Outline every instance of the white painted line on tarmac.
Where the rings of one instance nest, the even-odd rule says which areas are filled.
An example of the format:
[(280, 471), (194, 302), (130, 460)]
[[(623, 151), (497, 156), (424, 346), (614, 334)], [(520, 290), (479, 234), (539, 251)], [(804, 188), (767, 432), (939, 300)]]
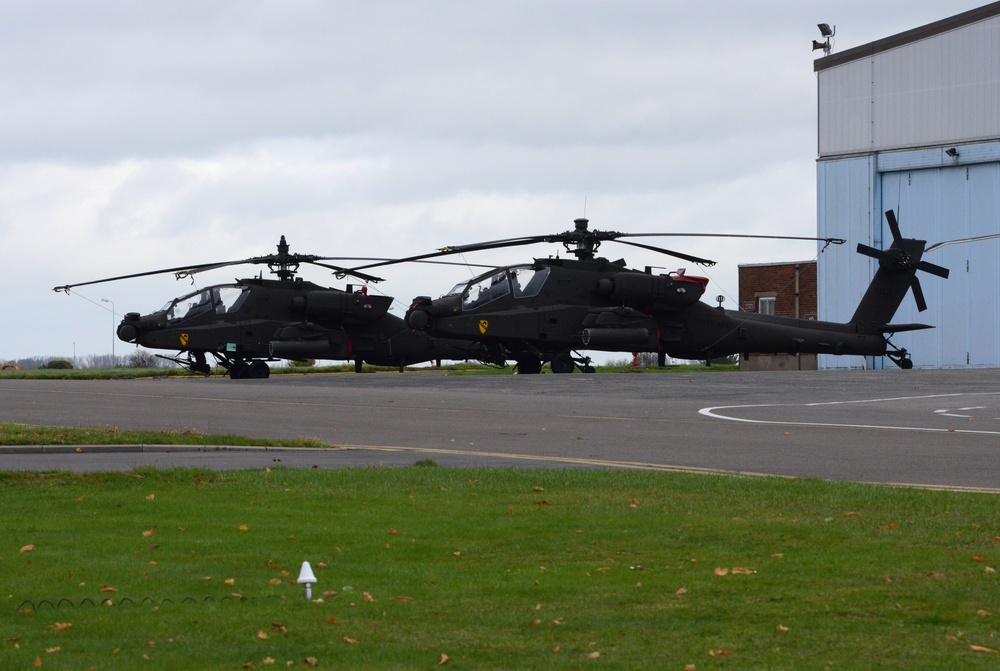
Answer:
[[(856, 400), (798, 404), (753, 404), (709, 407), (700, 409), (699, 414), (716, 419), (755, 424), (779, 425), (836, 428), (866, 429), (982, 435), (1000, 435), (1000, 430), (978, 430), (951, 428), (881, 425), (771, 420), (752, 419), (730, 416), (723, 411), (754, 408), (803, 407), (810, 407), (861, 404), (870, 404), (901, 401), (932, 399), (946, 397), (995, 395), (1000, 392), (975, 392), (968, 394), (960, 393)], [(955, 416), (965, 419), (970, 417), (959, 415), (943, 415), (947, 416)]]

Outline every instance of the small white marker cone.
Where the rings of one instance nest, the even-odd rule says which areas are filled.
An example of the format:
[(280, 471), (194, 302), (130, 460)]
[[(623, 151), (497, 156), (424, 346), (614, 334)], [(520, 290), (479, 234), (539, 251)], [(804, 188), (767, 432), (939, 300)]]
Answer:
[(312, 595), (311, 590), (311, 585), (317, 582), (317, 580), (308, 561), (304, 561), (301, 568), (299, 576), (297, 580), (297, 584), (304, 584), (305, 592), (305, 599), (310, 600)]

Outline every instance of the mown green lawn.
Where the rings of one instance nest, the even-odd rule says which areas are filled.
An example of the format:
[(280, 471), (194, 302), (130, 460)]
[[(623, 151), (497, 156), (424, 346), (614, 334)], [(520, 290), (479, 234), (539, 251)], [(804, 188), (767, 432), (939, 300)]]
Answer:
[[(1000, 668), (1000, 582), (1000, 508), (994, 495), (942, 492), (775, 478), (749, 479), (645, 472), (445, 469), (427, 462), (410, 468), (222, 472), (146, 469), (123, 474), (0, 473), (0, 568), (5, 579), (0, 668), (113, 669), (369, 668), (408, 669), (983, 669)], [(311, 602), (295, 582), (303, 561), (309, 561), (318, 579)]]

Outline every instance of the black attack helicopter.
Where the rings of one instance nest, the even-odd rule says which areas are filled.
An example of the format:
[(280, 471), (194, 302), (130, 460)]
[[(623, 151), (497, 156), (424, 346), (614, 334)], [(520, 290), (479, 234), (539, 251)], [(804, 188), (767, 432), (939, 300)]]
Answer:
[[(889, 342), (894, 333), (932, 328), (924, 324), (894, 324), (890, 322), (906, 293), (911, 289), (920, 312), (927, 307), (916, 274), (920, 270), (947, 279), (948, 269), (920, 260), (927, 242), (902, 237), (893, 211), (886, 212), (893, 243), (885, 251), (859, 244), (857, 251), (878, 260), (879, 268), (850, 321), (845, 323), (789, 318), (723, 309), (700, 302), (709, 280), (680, 269), (663, 275), (627, 268), (624, 260), (610, 261), (595, 254), (602, 242), (611, 241), (662, 253), (699, 265), (715, 265), (711, 260), (624, 239), (639, 237), (733, 237), (817, 240), (830, 244), (844, 244), (845, 239), (719, 234), (624, 233), (589, 229), (587, 219), (576, 219), (574, 230), (556, 234), (522, 237), (444, 248), (436, 252), (399, 259), (394, 262), (420, 261), (439, 256), (541, 243), (561, 243), (574, 258), (536, 258), (532, 263), (496, 268), (456, 287), (440, 298), (416, 297), (405, 316), (406, 324), (436, 337), (479, 341), (488, 355), (481, 360), (501, 364), (514, 359), (519, 373), (539, 373), (544, 362), (556, 373), (591, 372), (590, 359), (574, 353), (578, 350), (618, 352), (657, 352), (662, 366), (667, 355), (681, 359), (705, 360), (749, 353), (809, 353), (841, 355), (887, 356), (902, 369), (913, 368), (909, 353)], [(373, 263), (352, 269), (359, 271), (387, 264)]]
[(55, 291), (68, 293), (75, 287), (174, 272), (178, 280), (208, 270), (243, 264), (266, 265), (278, 279), (250, 278), (203, 288), (167, 302), (162, 309), (148, 314), (127, 313), (117, 328), (118, 339), (151, 349), (176, 350), (177, 356), (156, 355), (202, 375), (212, 373), (206, 356), (210, 354), (232, 379), (270, 377), (268, 361), (314, 359), (353, 360), (358, 373), (364, 363), (403, 367), (410, 364), (445, 359), (478, 359), (479, 345), (454, 339), (444, 341), (406, 326), (402, 318), (388, 313), (393, 297), (370, 294), (366, 285), (347, 285), (345, 290), (320, 286), (296, 276), (300, 264), (306, 263), (333, 270), (340, 278), (349, 275), (368, 283), (379, 282), (381, 278), (322, 262), (336, 258), (292, 253), (283, 235), (274, 254), (231, 261), (176, 267), (54, 287)]

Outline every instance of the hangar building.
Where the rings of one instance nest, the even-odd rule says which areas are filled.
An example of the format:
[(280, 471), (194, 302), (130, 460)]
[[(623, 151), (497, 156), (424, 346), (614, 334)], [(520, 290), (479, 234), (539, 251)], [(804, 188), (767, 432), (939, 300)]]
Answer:
[[(979, 8), (884, 39), (817, 59), (814, 66), (818, 81), (818, 145), (817, 182), (818, 236), (847, 238), (848, 244), (829, 247), (818, 259), (818, 319), (845, 322), (851, 317), (879, 262), (856, 252), (857, 242), (884, 249), (893, 242), (883, 212), (894, 209), (903, 235), (934, 243), (1000, 233), (1000, 1)], [(926, 323), (936, 328), (896, 334), (891, 342), (910, 351), (915, 368), (967, 368), (1000, 367), (1000, 239), (949, 245), (925, 254), (923, 259), (950, 269), (949, 279), (917, 273), (929, 309), (921, 313), (909, 292), (892, 323)], [(819, 369), (896, 367), (887, 357), (842, 357), (821, 355)]]

